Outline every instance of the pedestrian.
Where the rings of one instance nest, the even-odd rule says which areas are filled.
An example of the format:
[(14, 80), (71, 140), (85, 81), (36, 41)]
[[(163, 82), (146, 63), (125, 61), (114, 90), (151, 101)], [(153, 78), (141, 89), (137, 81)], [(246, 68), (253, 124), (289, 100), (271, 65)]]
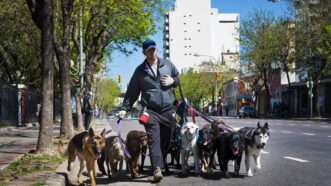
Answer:
[(88, 130), (89, 129), (90, 123), (92, 119), (93, 114), (92, 101), (92, 92), (86, 92), (83, 99), (83, 109), (82, 109), (84, 117), (84, 124), (85, 130)]
[(175, 108), (174, 104), (175, 99), (173, 93), (172, 88), (176, 87), (179, 83), (178, 72), (174, 65), (169, 61), (158, 57), (157, 52), (156, 43), (152, 40), (149, 39), (143, 42), (142, 47), (143, 54), (145, 55), (145, 60), (136, 69), (131, 79), (123, 101), (123, 109), (119, 113), (120, 118), (125, 117), (128, 111), (132, 110), (132, 106), (141, 92), (141, 102), (143, 109), (142, 113), (140, 116), (140, 123), (144, 125), (148, 138), (148, 143), (153, 171), (153, 176), (152, 181), (157, 182), (161, 181), (163, 177), (161, 169), (164, 168), (163, 156), (168, 149), (174, 128), (176, 125)]

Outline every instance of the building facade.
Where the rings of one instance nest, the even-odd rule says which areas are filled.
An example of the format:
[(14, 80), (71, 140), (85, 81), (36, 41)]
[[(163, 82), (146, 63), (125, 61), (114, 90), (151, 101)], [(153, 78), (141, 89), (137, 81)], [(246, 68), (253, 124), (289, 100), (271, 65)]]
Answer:
[(171, 60), (180, 71), (183, 72), (188, 69), (191, 68), (197, 69), (200, 63), (204, 61), (211, 61), (215, 63), (222, 63), (235, 70), (239, 70), (239, 14), (234, 13), (220, 14), (217, 9), (211, 7), (211, 0), (195, 0), (193, 4), (191, 0), (176, 0), (175, 4), (172, 10), (165, 15), (164, 36), (164, 58)]

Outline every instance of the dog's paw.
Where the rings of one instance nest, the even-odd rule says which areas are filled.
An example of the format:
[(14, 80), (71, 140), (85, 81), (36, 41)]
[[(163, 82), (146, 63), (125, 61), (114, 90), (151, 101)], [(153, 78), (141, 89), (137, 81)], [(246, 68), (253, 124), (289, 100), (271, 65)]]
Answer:
[(258, 171), (261, 169), (261, 165), (256, 165), (255, 170)]
[(248, 177), (252, 177), (253, 175), (253, 173), (250, 169), (247, 173), (247, 174)]

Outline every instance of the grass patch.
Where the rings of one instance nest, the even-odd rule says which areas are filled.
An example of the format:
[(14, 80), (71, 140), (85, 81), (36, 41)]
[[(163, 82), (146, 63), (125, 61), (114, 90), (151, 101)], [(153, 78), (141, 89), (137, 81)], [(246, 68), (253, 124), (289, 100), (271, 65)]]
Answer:
[(46, 184), (46, 182), (44, 181), (39, 181), (34, 183), (30, 186), (45, 186)]
[[(14, 125), (10, 125), (5, 123), (0, 123), (0, 128), (5, 128), (5, 127), (9, 127)], [(2, 186), (2, 185), (0, 185), (0, 186)], [(1, 184), (1, 183), (0, 184)]]
[(13, 162), (5, 169), (1, 172), (0, 173), (0, 186), (1, 186), (2, 183), (6, 183), (16, 179), (20, 177), (21, 176), (27, 175), (30, 173), (55, 170), (59, 164), (61, 164), (64, 160), (64, 158), (60, 156), (56, 155), (52, 156), (48, 155), (37, 155), (27, 154), (18, 160)]

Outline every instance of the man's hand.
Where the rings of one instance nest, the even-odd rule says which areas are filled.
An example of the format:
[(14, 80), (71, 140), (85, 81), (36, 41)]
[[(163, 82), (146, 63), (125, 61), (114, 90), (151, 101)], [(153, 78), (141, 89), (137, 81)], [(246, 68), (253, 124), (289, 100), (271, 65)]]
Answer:
[(174, 79), (170, 76), (168, 75), (164, 75), (166, 76), (161, 77), (161, 85), (164, 86), (170, 86), (174, 83)]
[(115, 115), (118, 117), (120, 118), (118, 119), (124, 119), (126, 117), (127, 113), (125, 110), (122, 110)]

